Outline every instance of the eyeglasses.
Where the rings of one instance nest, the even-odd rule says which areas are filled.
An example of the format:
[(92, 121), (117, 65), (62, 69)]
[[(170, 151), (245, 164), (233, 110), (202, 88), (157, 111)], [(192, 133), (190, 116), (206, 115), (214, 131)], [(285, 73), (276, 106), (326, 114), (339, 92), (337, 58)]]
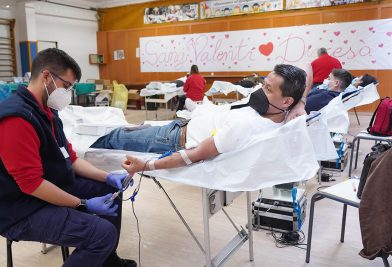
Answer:
[(53, 72), (50, 72), (51, 74), (63, 82), (64, 86), (65, 87), (67, 91), (72, 90), (74, 90), (74, 86), (76, 83), (76, 81), (73, 83), (70, 82), (65, 80), (58, 75)]

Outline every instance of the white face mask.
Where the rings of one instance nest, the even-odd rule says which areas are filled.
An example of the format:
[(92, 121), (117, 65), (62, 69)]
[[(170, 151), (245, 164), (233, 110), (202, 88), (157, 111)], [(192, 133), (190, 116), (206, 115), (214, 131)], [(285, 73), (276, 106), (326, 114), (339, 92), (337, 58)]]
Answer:
[(319, 89), (330, 90), (329, 86), (328, 86), (330, 82), (330, 80), (328, 79), (324, 79), (323, 83), (318, 87)]
[(51, 74), (51, 77), (56, 89), (49, 95), (46, 84), (44, 83), (45, 88), (48, 95), (47, 104), (47, 106), (54, 109), (59, 111), (63, 109), (71, 103), (72, 99), (72, 90), (66, 90), (65, 88), (61, 87), (58, 88), (52, 76)]

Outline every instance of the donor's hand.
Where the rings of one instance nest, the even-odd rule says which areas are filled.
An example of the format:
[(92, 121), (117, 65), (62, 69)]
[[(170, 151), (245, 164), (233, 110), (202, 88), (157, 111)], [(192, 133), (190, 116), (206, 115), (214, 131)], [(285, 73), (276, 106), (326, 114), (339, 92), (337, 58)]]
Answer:
[(286, 118), (286, 122), (287, 122), (299, 116), (306, 114), (305, 108), (305, 104), (301, 101), (299, 101), (289, 112)]
[(127, 154), (126, 159), (122, 165), (123, 168), (131, 175), (135, 174), (134, 173), (142, 171), (147, 169), (147, 165), (145, 161), (133, 156)]

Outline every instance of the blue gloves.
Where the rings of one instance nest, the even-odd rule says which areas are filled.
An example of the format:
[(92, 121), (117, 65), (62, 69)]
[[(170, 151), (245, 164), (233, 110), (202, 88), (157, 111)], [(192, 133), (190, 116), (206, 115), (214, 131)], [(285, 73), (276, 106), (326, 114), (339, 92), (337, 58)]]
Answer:
[(124, 180), (127, 176), (129, 174), (125, 173), (118, 174), (114, 173), (109, 173), (106, 178), (106, 184), (107, 184), (117, 189), (121, 190), (123, 189), (123, 185), (122, 185)]
[[(117, 204), (113, 205), (113, 200), (109, 201), (112, 195), (112, 193), (106, 195), (101, 197), (97, 197), (89, 199), (86, 202), (86, 208), (88, 212), (98, 215), (113, 216), (117, 216), (116, 210), (118, 209), (118, 205)], [(106, 205), (105, 201), (107, 201)]]

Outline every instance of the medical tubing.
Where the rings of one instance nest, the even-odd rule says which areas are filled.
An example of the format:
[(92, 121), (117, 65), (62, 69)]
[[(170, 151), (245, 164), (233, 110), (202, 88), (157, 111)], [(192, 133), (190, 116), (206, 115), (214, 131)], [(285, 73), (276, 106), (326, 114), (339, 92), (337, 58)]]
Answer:
[[(341, 142), (341, 143), (338, 150), (337, 155), (338, 153), (338, 158), (336, 160), (336, 169), (338, 169), (339, 165), (339, 160), (343, 159), (342, 158), (344, 143), (345, 142)], [(342, 161), (340, 161), (341, 163), (342, 165)]]
[(171, 153), (172, 155), (174, 151), (170, 150), (164, 153), (160, 156), (159, 157), (158, 159), (162, 159), (163, 158), (171, 155)]

